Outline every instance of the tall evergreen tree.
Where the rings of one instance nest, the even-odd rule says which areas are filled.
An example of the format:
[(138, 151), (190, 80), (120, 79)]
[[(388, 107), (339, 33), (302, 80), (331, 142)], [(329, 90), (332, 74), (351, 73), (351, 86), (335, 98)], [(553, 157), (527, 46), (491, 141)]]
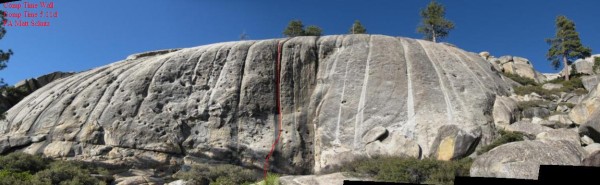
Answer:
[(307, 36), (321, 36), (322, 32), (322, 29), (321, 28), (317, 26), (311, 25), (312, 26), (308, 26), (304, 32), (304, 35)]
[(574, 61), (581, 58), (589, 57), (591, 54), (591, 49), (582, 45), (579, 34), (576, 30), (575, 24), (573, 21), (562, 15), (561, 15), (556, 18), (556, 37), (547, 39), (546, 40), (550, 47), (546, 56), (551, 61), (551, 65), (557, 70), (561, 65), (561, 61), (562, 59), (562, 64), (565, 68), (565, 80), (569, 80), (570, 73), (568, 66)]
[(290, 37), (302, 36), (305, 34), (304, 30), (304, 26), (302, 22), (299, 20), (291, 20), (283, 33), (285, 36)]
[(439, 39), (444, 38), (448, 36), (450, 30), (454, 29), (454, 24), (450, 21), (445, 18), (445, 8), (439, 3), (434, 0), (432, 0), (425, 9), (421, 9), (420, 16), (422, 17), (422, 21), (420, 25), (417, 29), (417, 32), (424, 34), (424, 38), (431, 41), (435, 42)]
[[(10, 49), (6, 52), (0, 49), (0, 70), (1, 70), (7, 67), (7, 63), (10, 57), (13, 53)], [(2, 39), (6, 33), (6, 29), (3, 27), (3, 23), (6, 22), (7, 20), (5, 16), (5, 12), (1, 10), (0, 11), (0, 19), (2, 23), (0, 23), (0, 39)], [(7, 86), (3, 79), (1, 77), (0, 80), (0, 93), (4, 93), (6, 90)], [(0, 119), (4, 119), (4, 114), (6, 110), (4, 110), (0, 109)]]
[(366, 29), (360, 22), (359, 20), (355, 20), (355, 21), (349, 31), (350, 34), (365, 34), (367, 30)]

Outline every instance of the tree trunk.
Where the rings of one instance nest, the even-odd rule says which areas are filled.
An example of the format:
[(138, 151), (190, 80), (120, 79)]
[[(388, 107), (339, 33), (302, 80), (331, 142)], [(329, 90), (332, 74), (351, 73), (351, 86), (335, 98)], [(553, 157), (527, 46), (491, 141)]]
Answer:
[(565, 80), (568, 81), (569, 81), (570, 75), (570, 68), (569, 70), (570, 66), (568, 64), (566, 54), (563, 54), (563, 63), (566, 69), (565, 76)]
[(436, 35), (435, 31), (432, 31), (432, 40), (435, 44), (436, 42)]

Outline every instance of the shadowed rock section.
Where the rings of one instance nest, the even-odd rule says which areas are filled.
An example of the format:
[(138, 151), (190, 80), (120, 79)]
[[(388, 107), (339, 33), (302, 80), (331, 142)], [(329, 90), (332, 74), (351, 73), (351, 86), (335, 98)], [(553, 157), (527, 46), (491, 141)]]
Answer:
[[(467, 156), (479, 143), (488, 144), (494, 135), (492, 110), (496, 95), (507, 95), (509, 87), (490, 64), (477, 55), (449, 46), (426, 41), (377, 35), (345, 35), (221, 43), (134, 57), (58, 80), (38, 90), (8, 111), (7, 120), (0, 123), (1, 142), (6, 151), (19, 150), (51, 156), (118, 163), (179, 164), (191, 161), (217, 161), (261, 167), (277, 132), (274, 73), (278, 42), (283, 42), (281, 66), (281, 101), (283, 117), (281, 140), (272, 159), (273, 170), (294, 174), (317, 172), (337, 165), (358, 156), (372, 155), (385, 154), (451, 159)], [(363, 139), (371, 129), (377, 129), (367, 138)], [(395, 146), (406, 146), (408, 151)], [(367, 144), (378, 144), (372, 148)]]

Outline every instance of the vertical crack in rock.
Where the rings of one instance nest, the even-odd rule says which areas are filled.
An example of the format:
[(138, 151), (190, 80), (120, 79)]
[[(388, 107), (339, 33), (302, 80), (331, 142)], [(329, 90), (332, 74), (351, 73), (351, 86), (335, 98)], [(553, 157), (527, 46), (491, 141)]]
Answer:
[(487, 90), (489, 90), (488, 87), (486, 87), (480, 78), (476, 76), (476, 75), (471, 66), (468, 66), (464, 60), (457, 54), (451, 51), (450, 52), (449, 46), (444, 46), (443, 48), (449, 53), (453, 55), (456, 60), (460, 62), (465, 69), (468, 69), (465, 71), (468, 71), (472, 79), (475, 79), (478, 83), (479, 86), (482, 93), (485, 93), (487, 88)]
[(364, 120), (364, 112), (366, 100), (366, 96), (369, 77), (369, 71), (372, 49), (372, 35), (369, 36), (368, 47), (368, 51), (365, 69), (364, 78), (361, 90), (361, 93), (359, 101), (357, 108), (357, 112), (355, 120), (355, 124), (354, 126), (355, 130), (353, 142), (353, 150), (359, 150), (359, 140), (360, 142), (359, 135), (363, 132), (360, 129)]
[(466, 117), (470, 118), (474, 116), (472, 116), (470, 111), (466, 111), (465, 108), (466, 106), (463, 98), (459, 95), (458, 91), (462, 91), (466, 88), (463, 86), (461, 87), (463, 90), (456, 89), (461, 84), (455, 83), (455, 78), (457, 82), (466, 83), (473, 80), (466, 78), (462, 78), (462, 75), (466, 69), (461, 70), (457, 70), (457, 68), (460, 68), (460, 65), (455, 65), (456, 61), (450, 60), (445, 53), (441, 53), (437, 48), (433, 48), (434, 43), (421, 41), (421, 45), (425, 48), (427, 48), (426, 51), (430, 51), (428, 56), (432, 56), (430, 59), (432, 63), (434, 63), (440, 73), (445, 76), (439, 80), (444, 81), (445, 92), (451, 91), (448, 94), (450, 105), (452, 112), (453, 123), (467, 121), (463, 118)]
[(425, 48), (422, 42), (426, 42), (425, 41), (419, 40), (417, 42), (423, 49), (427, 56), (429, 63), (430, 61), (435, 70), (439, 81), (441, 91), (442, 91), (446, 105), (446, 107), (447, 119), (448, 123), (453, 124), (455, 123), (454, 116), (454, 111), (452, 106), (450, 100), (445, 83), (441, 76), (444, 74), (441, 74), (440, 70), (433, 61), (433, 59), (430, 55), (429, 51)]
[(399, 38), (398, 38), (401, 42), (402, 47), (404, 52), (404, 55), (406, 63), (407, 85), (407, 99), (406, 103), (407, 107), (407, 123), (402, 127), (403, 129), (402, 133), (403, 132), (405, 136), (411, 139), (415, 139), (414, 133), (416, 129), (416, 115), (415, 110), (413, 90), (412, 79), (412, 64), (408, 54), (409, 52), (409, 48), (403, 39)]
[[(345, 67), (341, 95), (340, 99), (338, 112), (336, 126), (335, 135), (335, 139), (331, 143), (335, 146), (340, 146), (341, 142), (339, 138), (340, 136), (340, 126), (342, 111), (342, 109), (346, 101), (344, 98), (346, 86), (348, 71), (348, 69), (350, 65), (350, 61), (346, 61), (345, 63)], [(337, 61), (339, 57), (339, 55), (336, 59), (334, 66), (331, 71), (334, 72)], [(350, 52), (348, 53), (352, 53), (354, 47), (350, 47)], [(342, 51), (337, 51), (340, 52)]]
[[(480, 76), (477, 78), (483, 78), (483, 81), (488, 81), (496, 79), (497, 78), (493, 78), (493, 76), (477, 61), (479, 60), (470, 60), (474, 63), (480, 68), (482, 73), (484, 73), (485, 76), (484, 76), (479, 73), (476, 73)], [(455, 48), (449, 48), (457, 53), (464, 56), (464, 57), (473, 59), (473, 56), (470, 55), (461, 50), (459, 50)], [(495, 80), (494, 83), (485, 83), (488, 84), (492, 84), (493, 86), (493, 90), (496, 91), (500, 90), (499, 86)], [(484, 77), (487, 76), (488, 78)]]
[[(241, 67), (240, 74), (240, 78), (238, 86), (239, 92), (235, 98), (235, 101), (237, 101), (237, 105), (235, 109), (233, 121), (232, 125), (233, 127), (231, 133), (231, 141), (234, 143), (230, 144), (236, 148), (234, 155), (236, 158), (236, 160), (241, 161), (241, 157), (240, 153), (242, 152), (242, 147), (240, 147), (239, 141), (240, 123), (241, 121), (239, 119), (240, 115), (239, 111), (242, 109), (240, 107), (242, 103), (241, 99), (244, 80), (244, 78), (247, 74), (246, 73), (246, 67), (250, 61), (248, 60), (250, 51), (251, 51), (257, 42), (251, 41), (251, 45), (247, 47), (244, 57), (242, 60), (243, 61)], [(245, 41), (244, 43), (239, 43), (241, 44), (239, 45), (247, 43)]]

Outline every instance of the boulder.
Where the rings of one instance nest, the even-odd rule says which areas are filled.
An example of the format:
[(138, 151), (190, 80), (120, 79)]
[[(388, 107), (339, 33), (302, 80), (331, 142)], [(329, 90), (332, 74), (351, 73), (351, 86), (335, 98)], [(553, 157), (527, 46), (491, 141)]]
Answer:
[(573, 124), (573, 123), (572, 119), (571, 121), (568, 115), (564, 114), (558, 114), (547, 117), (550, 122), (551, 121), (557, 122), (564, 125), (569, 125)]
[(116, 185), (159, 185), (164, 184), (164, 181), (162, 179), (154, 177), (142, 176), (131, 176), (133, 177), (128, 177), (116, 178), (115, 181)]
[(485, 60), (486, 60), (490, 57), (490, 53), (486, 51), (482, 51), (484, 52), (480, 52), (479, 55), (480, 56)]
[(352, 175), (340, 172), (336, 173), (321, 175), (313, 175), (291, 176), (281, 176), (279, 179), (280, 184), (291, 185), (340, 185), (344, 184), (343, 180), (360, 181), (373, 181), (369, 178), (363, 178), (353, 177)]
[(552, 130), (552, 128), (551, 128), (525, 121), (520, 121), (505, 127), (505, 130), (515, 132), (519, 132), (531, 135), (536, 135), (540, 133)]
[(591, 154), (597, 151), (600, 151), (600, 143), (594, 143), (592, 144), (591, 144), (587, 146), (584, 147), (584, 151), (585, 150), (587, 154)]
[(583, 145), (590, 145), (595, 143), (591, 138), (586, 135), (585, 135), (581, 137), (580, 140)]
[[(363, 136), (375, 127), (384, 127), (389, 133), (388, 139), (403, 143), (403, 137), (412, 148), (396, 148), (397, 153), (411, 153), (418, 144), (422, 156), (430, 156), (443, 147), (454, 148), (452, 156), (461, 155), (477, 142), (488, 145), (494, 138), (493, 107), (496, 95), (507, 96), (512, 88), (491, 65), (476, 54), (446, 45), (421, 40), (375, 35), (360, 34), (317, 37), (310, 36), (279, 39), (220, 43), (171, 51), (137, 55), (125, 60), (62, 78), (40, 88), (9, 110), (5, 121), (0, 121), (0, 135), (29, 136), (46, 134), (46, 141), (29, 144), (24, 150), (56, 157), (63, 157), (102, 162), (113, 161), (142, 165), (178, 163), (186, 157), (262, 168), (279, 130), (281, 138), (269, 165), (275, 173), (304, 174), (316, 172), (366, 155), (368, 142), (363, 141)], [(453, 125), (457, 132), (442, 133), (444, 125)], [(278, 104), (281, 105), (281, 124), (278, 123)], [(446, 138), (454, 138), (454, 145)]]
[(581, 102), (574, 107), (573, 108), (569, 113), (571, 120), (578, 124), (583, 124), (589, 120), (593, 116), (597, 114), (597, 110), (599, 109), (600, 105), (600, 93), (599, 86), (597, 86), (591, 90), (588, 95), (585, 96)]
[(362, 141), (365, 143), (370, 143), (377, 140), (383, 140), (389, 134), (387, 129), (383, 128), (385, 127), (377, 126), (370, 130), (363, 136)]
[(506, 73), (514, 74), (518, 75), (522, 77), (529, 78), (533, 80), (538, 83), (542, 83), (542, 82), (546, 81), (546, 77), (534, 69), (533, 66), (529, 60), (525, 58), (513, 56), (503, 56), (499, 58), (498, 59), (498, 64), (502, 71)]
[(437, 158), (439, 160), (445, 160), (445, 161), (463, 158), (467, 156), (472, 153), (479, 142), (481, 138), (481, 127), (467, 127), (463, 129), (456, 125), (443, 125), (438, 131), (438, 136), (435, 140), (431, 150), (436, 152), (431, 154), (431, 157)]
[(558, 105), (556, 109), (557, 112), (566, 113), (567, 113), (571, 110), (570, 109), (567, 105)]
[(173, 181), (165, 184), (166, 185), (185, 185), (192, 184), (187, 182), (188, 181), (180, 180), (175, 180), (177, 181)]
[(571, 142), (579, 146), (581, 145), (579, 134), (578, 132), (572, 130), (566, 129), (553, 129), (540, 133), (536, 135), (536, 140), (553, 140), (557, 141), (562, 140)]
[(514, 123), (517, 119), (519, 115), (517, 114), (518, 110), (517, 103), (511, 98), (503, 96), (496, 96), (496, 99), (494, 103), (492, 115), (493, 115), (494, 123), (498, 126), (505, 126)]
[(525, 118), (542, 117), (547, 117), (549, 114), (550, 116), (550, 111), (546, 108), (538, 107), (529, 107), (522, 111), (522, 117)]
[[(571, 65), (571, 67), (577, 71), (579, 73), (591, 75), (595, 74), (595, 72), (593, 70), (594, 62), (594, 58), (596, 57), (600, 57), (600, 55), (593, 55), (584, 59), (579, 59), (574, 62)], [(565, 69), (564, 69), (560, 72), (564, 73)]]
[(530, 141), (524, 141), (508, 143), (495, 148), (488, 152), (476, 158), (471, 167), (470, 172), (470, 176), (475, 177), (516, 178), (521, 179), (538, 179), (539, 165), (581, 165), (584, 154), (580, 146), (574, 144), (568, 141), (547, 141), (532, 140)]
[(590, 91), (596, 87), (600, 81), (600, 75), (591, 75), (589, 76), (582, 76), (581, 78), (583, 85), (586, 90)]
[(589, 166), (600, 167), (600, 151), (595, 151), (595, 152), (591, 154), (583, 160), (582, 164), (585, 166)]
[(555, 79), (563, 77), (558, 73), (542, 73), (542, 74), (546, 79), (548, 81), (554, 80)]

